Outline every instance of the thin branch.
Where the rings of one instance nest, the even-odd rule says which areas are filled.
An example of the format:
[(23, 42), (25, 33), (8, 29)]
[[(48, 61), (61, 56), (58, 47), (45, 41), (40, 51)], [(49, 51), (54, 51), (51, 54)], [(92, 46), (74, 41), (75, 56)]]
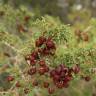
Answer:
[(22, 79), (26, 81), (26, 79), (24, 75), (23, 74), (23, 73), (19, 67), (19, 63), (21, 62), (18, 54), (15, 58), (16, 62), (14, 64), (17, 69), (18, 67), (19, 72), (22, 77)]
[(14, 46), (10, 46), (12, 45), (4, 41), (2, 41), (2, 43), (9, 47), (13, 50), (18, 53), (20, 53), (19, 50), (17, 50)]
[(15, 86), (17, 82), (17, 80), (9, 90), (9, 92), (14, 89)]
[(89, 32), (87, 31), (91, 30), (92, 26), (88, 26), (84, 31), (85, 32)]

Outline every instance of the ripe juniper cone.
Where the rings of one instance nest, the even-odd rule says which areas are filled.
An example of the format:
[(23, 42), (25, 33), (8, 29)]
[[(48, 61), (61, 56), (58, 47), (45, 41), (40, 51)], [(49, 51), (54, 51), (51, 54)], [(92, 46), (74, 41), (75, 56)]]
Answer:
[(36, 47), (40, 47), (41, 46), (46, 42), (46, 38), (42, 36), (40, 38), (39, 36), (39, 40), (38, 38), (35, 43)]
[(21, 87), (21, 85), (19, 81), (18, 81), (15, 86), (17, 87)]
[[(54, 69), (50, 71), (50, 76), (53, 79), (53, 81), (56, 87), (60, 88), (67, 87), (69, 85), (69, 83), (73, 78), (72, 74), (77, 74), (80, 71), (80, 69), (79, 70), (77, 70), (78, 69), (78, 66), (75, 67), (75, 69), (74, 69), (74, 67), (73, 68), (69, 68), (65, 66), (64, 64), (60, 65)], [(74, 71), (74, 70), (76, 70)], [(73, 69), (74, 69), (74, 70)]]
[(32, 83), (33, 86), (38, 86), (38, 81), (36, 80), (35, 79)]
[(34, 75), (36, 72), (36, 67), (33, 67), (29, 69), (28, 72), (29, 75)]
[(10, 82), (14, 80), (14, 77), (12, 76), (8, 76), (7, 79), (8, 82)]
[[(28, 70), (28, 74), (32, 76), (33, 74), (35, 77), (35, 74), (39, 74), (40, 76), (44, 75), (45, 77), (46, 73), (48, 77), (49, 76), (48, 78), (52, 79), (54, 86), (55, 87), (60, 89), (65, 88), (67, 88), (68, 87), (70, 82), (73, 78), (73, 74), (78, 74), (80, 70), (80, 66), (76, 64), (76, 65), (71, 68), (68, 67), (63, 64), (58, 65), (56, 68), (51, 68), (51, 67), (47, 65), (46, 60), (44, 58), (47, 56), (53, 56), (52, 53), (53, 49), (54, 51), (56, 50), (56, 46), (54, 40), (53, 42), (52, 38), (47, 37), (49, 38), (47, 38), (43, 36), (40, 36), (37, 40), (36, 38), (35, 44), (36, 48), (37, 49), (33, 50), (33, 52), (25, 57), (25, 60), (30, 62), (29, 67), (30, 65), (30, 69)], [(52, 82), (47, 82), (43, 81), (45, 82), (41, 81), (43, 82), (43, 86), (44, 88), (48, 88), (48, 93), (50, 94), (54, 93), (55, 89), (50, 87), (50, 86)], [(33, 82), (33, 86), (38, 86), (36, 85), (41, 84), (39, 82), (35, 81)], [(87, 81), (90, 79), (86, 78)], [(45, 45), (44, 46), (44, 47), (41, 46)], [(47, 81), (47, 78), (46, 79)]]
[(46, 65), (45, 60), (40, 60), (39, 63), (40, 66), (45, 66)]
[(44, 88), (48, 88), (49, 87), (49, 83), (48, 82), (44, 82)]
[(24, 21), (28, 22), (31, 17), (29, 16), (25, 16), (24, 19)]

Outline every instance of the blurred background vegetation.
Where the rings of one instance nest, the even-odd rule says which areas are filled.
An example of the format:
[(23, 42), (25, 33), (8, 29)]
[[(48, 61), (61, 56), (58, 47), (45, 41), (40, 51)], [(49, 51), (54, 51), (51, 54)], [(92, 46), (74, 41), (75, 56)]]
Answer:
[[(6, 4), (6, 3), (11, 5), (15, 7), (20, 7), (18, 6), (24, 5), (26, 6), (37, 14), (38, 17), (42, 15), (49, 14), (47, 15), (51, 15), (57, 17), (59, 17), (60, 18), (62, 22), (67, 23), (72, 23), (72, 25), (74, 20), (74, 22), (77, 21), (84, 21), (82, 20), (86, 21), (91, 17), (96, 17), (96, 11), (95, 13), (96, 7), (96, 0), (0, 0), (0, 2)], [(83, 13), (83, 16), (80, 17), (80, 15), (82, 15)], [(79, 14), (76, 13), (79, 12)], [(71, 14), (71, 18), (70, 16)]]

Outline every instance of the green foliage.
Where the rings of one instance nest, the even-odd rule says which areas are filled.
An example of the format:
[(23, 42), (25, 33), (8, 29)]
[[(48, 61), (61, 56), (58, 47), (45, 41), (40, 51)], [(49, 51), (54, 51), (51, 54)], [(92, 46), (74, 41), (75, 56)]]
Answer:
[[(94, 19), (90, 20), (88, 24), (87, 25), (83, 25), (82, 32), (83, 30), (89, 33), (90, 40), (86, 42), (82, 40), (79, 42), (78, 42), (74, 33), (74, 30), (76, 30), (76, 27), (74, 26), (66, 25), (61, 23), (58, 18), (54, 18), (50, 16), (47, 15), (43, 17), (40, 17), (39, 19), (35, 17), (36, 15), (28, 10), (28, 9), (23, 6), (17, 9), (15, 9), (8, 5), (0, 5), (0, 12), (3, 11), (5, 15), (1, 16), (0, 17), (0, 76), (3, 72), (3, 71), (13, 75), (16, 78), (15, 81), (21, 80), (22, 86), (20, 90), (18, 89), (17, 93), (21, 95), (19, 96), (24, 96), (23, 89), (24, 87), (28, 87), (31, 90), (28, 96), (32, 96), (37, 93), (38, 94), (44, 96), (48, 96), (47, 91), (42, 88), (34, 88), (30, 83), (30, 77), (26, 76), (27, 75), (23, 73), (28, 69), (28, 65), (27, 65), (25, 60), (24, 59), (26, 55), (35, 49), (35, 40), (39, 37), (43, 35), (46, 37), (52, 37), (55, 42), (56, 46), (56, 52), (54, 56), (49, 58), (48, 56), (46, 59), (46, 60), (50, 66), (51, 67), (55, 67), (60, 64), (62, 63), (69, 67), (71, 67), (75, 65), (75, 64), (79, 64), (81, 69), (81, 73), (76, 77), (76, 81), (79, 79), (81, 75), (92, 75), (94, 78), (94, 76), (90, 71), (90, 69), (95, 67), (96, 63), (96, 44), (95, 46), (96, 38), (96, 32), (95, 34), (96, 26), (96, 20)], [(86, 93), (88, 92), (84, 91), (84, 94), (80, 92), (84, 89), (81, 89), (79, 93), (79, 91), (76, 92), (75, 86), (74, 88), (70, 87), (69, 90), (70, 88), (69, 92), (68, 90), (64, 93), (68, 96), (72, 96), (69, 94), (74, 94), (74, 93), (79, 96), (90, 96), (88, 95), (92, 93)], [(23, 31), (18, 30), (18, 24), (23, 26), (23, 27), (27, 30)], [(7, 96), (11, 96), (10, 94), (13, 94), (10, 92), (11, 88), (12, 87), (16, 87), (13, 85), (17, 82), (12, 82), (13, 86), (12, 85), (8, 91), (8, 94), (10, 95), (5, 95)], [(9, 66), (9, 68), (5, 70), (2, 70), (2, 67), (6, 65), (4, 64), (8, 64)], [(26, 16), (30, 16), (30, 20), (28, 22), (24, 21), (24, 19)], [(62, 92), (64, 92), (64, 88), (60, 94), (59, 92), (52, 95), (55, 96), (62, 94)], [(9, 57), (4, 55), (5, 51), (6, 52), (11, 55)], [(77, 87), (79, 87), (74, 84), (75, 77), (72, 83), (73, 84)], [(86, 29), (86, 30), (83, 28), (89, 28), (88, 30)], [(88, 89), (90, 92), (91, 88), (88, 87), (90, 89)], [(38, 75), (37, 78), (40, 78)], [(41, 80), (42, 82), (42, 78), (43, 78), (42, 76)], [(5, 92), (6, 94), (7, 94), (7, 92)], [(91, 27), (91, 31), (90, 29)], [(0, 82), (1, 84), (1, 80)]]

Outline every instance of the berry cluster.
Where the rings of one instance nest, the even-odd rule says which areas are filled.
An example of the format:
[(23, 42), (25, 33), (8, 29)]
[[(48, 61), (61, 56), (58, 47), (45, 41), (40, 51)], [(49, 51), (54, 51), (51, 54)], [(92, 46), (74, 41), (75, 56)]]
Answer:
[[(48, 65), (47, 67), (46, 61), (43, 59), (42, 58), (46, 56), (53, 55), (54, 55), (54, 53), (56, 49), (55, 43), (53, 42), (52, 38), (46, 38), (43, 36), (42, 36), (38, 38), (35, 43), (36, 49), (37, 50), (35, 50), (25, 58), (28, 62), (29, 60), (29, 63), (31, 67), (28, 71), (28, 74), (32, 76), (33, 75), (37, 73), (41, 75), (44, 75), (45, 73), (49, 74), (47, 75), (51, 77), (49, 78), (52, 79), (54, 83), (54, 85), (58, 88), (68, 87), (70, 79), (71, 81), (73, 77), (72, 74), (72, 73), (77, 74), (80, 70), (80, 69), (79, 65), (75, 65), (73, 68), (69, 68), (67, 67), (63, 64), (62, 64), (55, 68), (51, 70), (49, 67)], [(54, 92), (54, 91), (55, 90), (48, 86), (50, 85), (49, 82), (43, 82), (43, 84), (44, 88), (48, 88), (48, 91), (51, 95)], [(36, 81), (34, 82), (33, 83), (34, 86), (38, 86), (38, 82)]]
[[(45, 60), (41, 58), (43, 58), (43, 56), (47, 55), (45, 56), (49, 55), (53, 55), (52, 51), (53, 53), (53, 49), (54, 51), (56, 49), (55, 44), (51, 38), (46, 38), (42, 36), (40, 37), (38, 37), (40, 38), (36, 40), (35, 44), (37, 49), (32, 52), (31, 54), (27, 55), (25, 59), (27, 60), (32, 67), (28, 70), (28, 74), (31, 75), (35, 74), (38, 70), (38, 73), (41, 75), (43, 75), (49, 71), (49, 68), (46, 64)], [(37, 68), (38, 66), (39, 64), (39, 68)]]
[[(53, 38), (48, 37), (50, 38), (44, 38), (46, 37), (42, 36), (38, 38), (35, 43), (36, 49), (37, 50), (35, 50), (30, 54), (25, 57), (25, 61), (26, 59), (31, 67), (28, 71), (28, 74), (32, 76), (37, 73), (41, 75), (45, 75), (45, 73), (49, 74), (50, 72), (49, 67), (46, 63), (46, 62), (43, 57), (47, 56), (51, 56), (54, 55), (56, 48), (55, 44), (52, 39)], [(44, 88), (48, 88), (48, 92), (51, 94), (55, 91), (51, 88), (49, 88), (49, 82), (44, 81), (43, 84), (43, 86)], [(36, 81), (33, 81), (33, 86), (38, 86), (38, 81), (34, 80)]]
[(75, 74), (73, 73), (77, 74), (80, 70), (79, 66), (77, 64), (75, 67), (71, 68), (66, 67), (64, 64), (62, 64), (60, 65), (54, 69), (50, 71), (50, 75), (53, 80), (53, 81), (57, 88), (61, 88), (66, 87), (64, 88), (68, 87), (69, 83), (69, 81), (71, 81), (73, 77), (72, 74)]
[[(48, 78), (50, 78), (50, 81), (41, 81), (43, 82), (43, 86), (44, 88), (48, 88), (48, 90), (49, 94), (50, 94), (54, 93), (55, 89), (56, 88), (63, 89), (61, 88), (66, 88), (68, 87), (70, 82), (73, 78), (73, 73), (74, 75), (79, 73), (80, 71), (80, 66), (77, 64), (74, 66), (70, 68), (64, 65), (65, 64), (60, 64), (60, 65), (54, 68), (49, 67), (46, 62), (45, 58), (46, 58), (47, 55), (48, 57), (54, 55), (53, 52), (55, 52), (56, 48), (55, 44), (52, 39), (53, 38), (46, 38), (43, 36), (42, 36), (38, 38), (35, 43), (36, 48), (33, 52), (32, 50), (32, 53), (26, 56), (25, 59), (28, 63), (30, 68), (29, 68), (27, 73), (29, 74), (27, 75), (33, 76), (33, 80), (35, 75), (35, 74), (39, 74), (40, 76), (43, 75), (46, 77), (47, 74)], [(39, 84), (42, 85), (36, 80), (38, 79), (36, 79), (32, 81), (33, 86), (38, 86)], [(13, 81), (15, 79), (11, 76), (8, 76), (7, 80), (9, 81)], [(88, 76), (84, 77), (83, 77), (85, 81), (90, 81), (90, 77)], [(17, 82), (16, 85), (16, 87), (20, 87), (21, 86), (19, 82)], [(24, 91), (27, 95), (28, 90), (24, 90)], [(51, 85), (54, 85), (52, 88), (50, 83), (54, 83)]]
[[(40, 36), (42, 37), (38, 37), (40, 38), (36, 40), (35, 44), (37, 48), (37, 49), (32, 52), (32, 53), (27, 56), (26, 57), (25, 59), (30, 62), (30, 63), (32, 66), (35, 65), (39, 58), (40, 60), (40, 57), (50, 55), (54, 55), (55, 50), (54, 52), (55, 49), (56, 51), (56, 47), (55, 44), (52, 39), (53, 38), (45, 38), (44, 36)], [(43, 63), (44, 63), (44, 61), (40, 61), (39, 64), (40, 62)], [(43, 64), (41, 64), (41, 65), (42, 65)]]
[[(59, 88), (62, 89), (62, 88), (66, 88), (68, 87), (70, 82), (73, 78), (73, 73), (74, 75), (79, 73), (80, 71), (80, 66), (77, 64), (74, 66), (70, 68), (66, 66), (63, 64), (60, 65), (55, 68), (51, 68), (46, 64), (46, 60), (43, 58), (46, 56), (50, 56), (54, 55), (53, 52), (55, 52), (56, 48), (55, 44), (52, 39), (53, 38), (46, 38), (43, 36), (42, 36), (38, 38), (35, 43), (36, 48), (31, 54), (27, 55), (25, 59), (28, 61), (30, 66), (31, 66), (29, 70), (28, 69), (28, 74), (32, 76), (37, 73), (38, 74), (41, 76), (42, 75), (43, 75), (47, 74), (48, 78), (50, 78), (52, 82), (47, 81), (43, 81), (43, 86), (44, 88), (48, 88), (49, 95), (50, 94), (52, 94), (55, 90), (54, 88)], [(38, 84), (39, 84), (37, 80), (36, 80), (34, 81), (33, 82), (33, 86), (38, 86)], [(54, 87), (53, 89), (52, 87), (50, 87), (51, 84), (49, 83), (53, 83), (54, 85)], [(87, 81), (89, 81), (89, 78), (87, 77), (84, 79)]]
[[(46, 38), (42, 36), (40, 38), (39, 36), (39, 40), (38, 38), (35, 43), (36, 47), (38, 47), (38, 50), (41, 54), (46, 55), (54, 55), (54, 51), (52, 51), (56, 49), (56, 48), (55, 44), (52, 39), (53, 38), (48, 37), (50, 38)], [(40, 49), (40, 47), (41, 47), (41, 48)]]

